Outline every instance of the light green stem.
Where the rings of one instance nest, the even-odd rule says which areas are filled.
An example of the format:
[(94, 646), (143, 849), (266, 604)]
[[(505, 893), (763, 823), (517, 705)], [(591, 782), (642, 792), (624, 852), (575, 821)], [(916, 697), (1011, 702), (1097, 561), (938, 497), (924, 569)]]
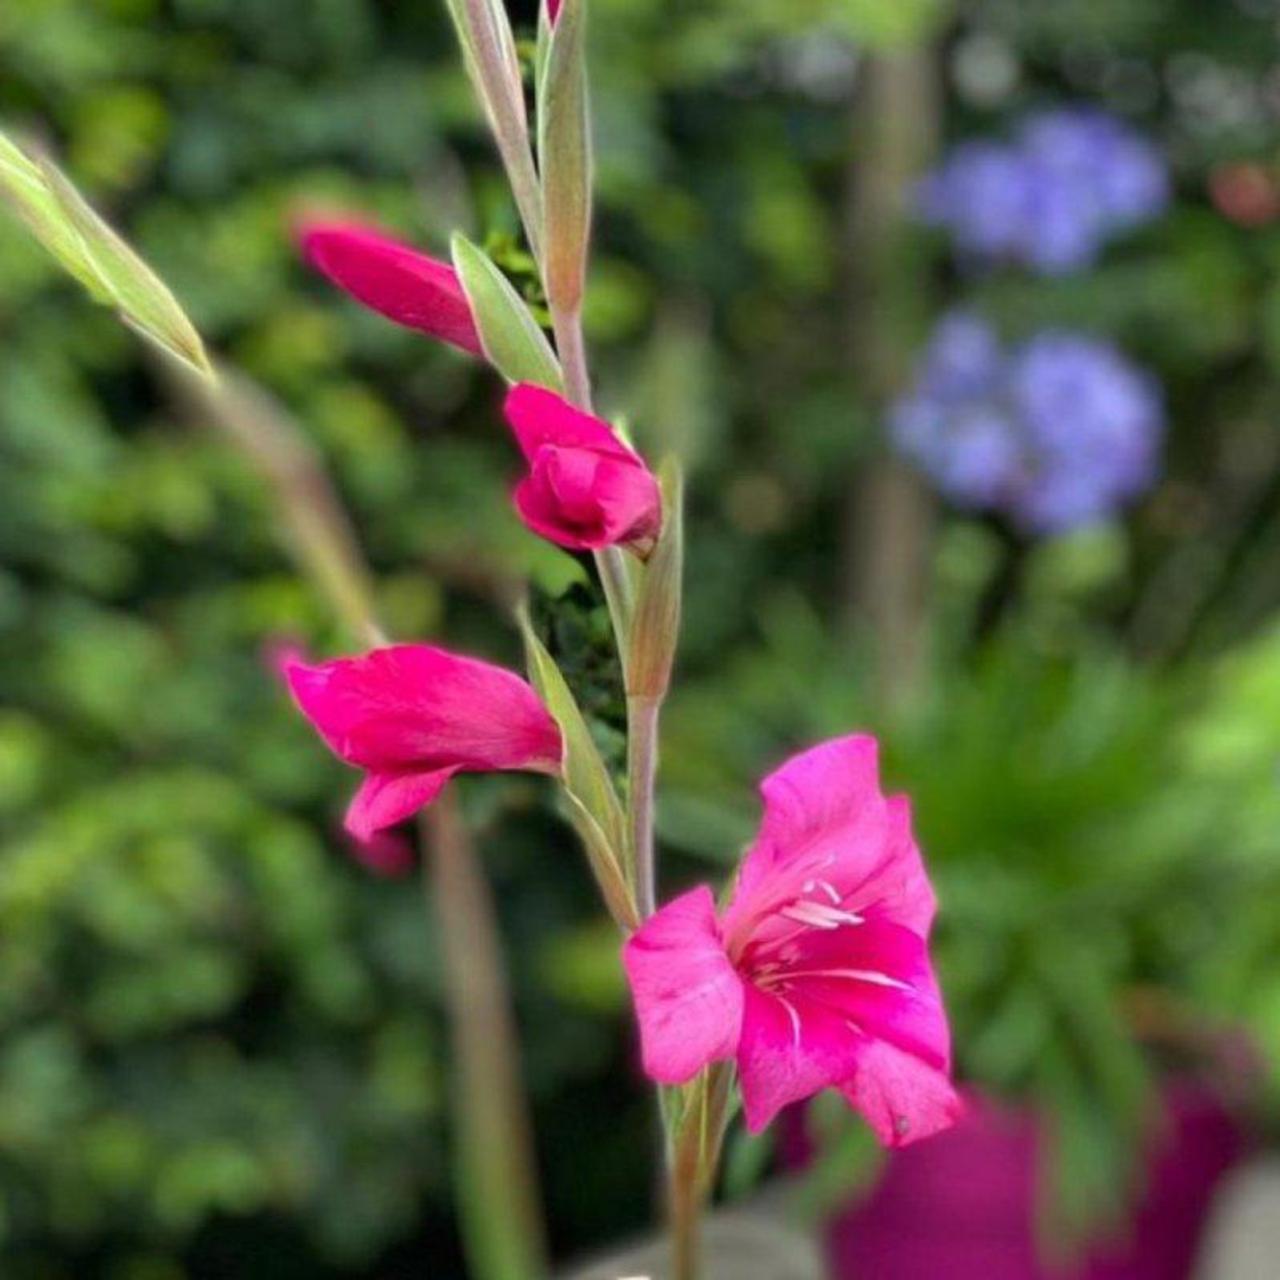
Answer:
[(437, 932), (444, 955), (451, 1031), (456, 1115), (454, 1149), (460, 1216), (467, 1255), (475, 1275), (483, 1280), (539, 1280), (546, 1271), (531, 1130), (518, 1075), (517, 1035), (512, 1017), (492, 899), (452, 795), (447, 792), (422, 814), (423, 860), (429, 890), (428, 919)]
[(628, 757), (629, 803), (636, 900), (642, 920), (652, 915), (656, 906), (656, 868), (654, 830), (655, 783), (658, 759), (658, 727), (660, 703), (656, 698), (629, 696), (628, 701)]

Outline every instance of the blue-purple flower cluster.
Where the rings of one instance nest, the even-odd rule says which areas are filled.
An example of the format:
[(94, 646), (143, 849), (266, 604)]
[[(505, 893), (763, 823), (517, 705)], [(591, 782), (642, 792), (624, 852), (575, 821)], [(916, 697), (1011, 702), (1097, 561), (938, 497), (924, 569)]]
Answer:
[(897, 448), (929, 475), (940, 490), (962, 507), (1003, 511), (1022, 528), (1039, 534), (1060, 532), (1104, 518), (1150, 486), (1155, 477), (1165, 417), (1158, 383), (1109, 344), (1076, 332), (1048, 330), (1007, 351), (989, 325), (971, 313), (960, 311), (943, 317), (925, 353), (914, 387), (893, 407), (889, 426)]
[(1112, 115), (1092, 108), (1067, 108), (1035, 114), (1023, 122), (1011, 144), (976, 141), (960, 144), (922, 185), (918, 206), (925, 221), (949, 231), (959, 252), (981, 263), (1010, 262), (1047, 274), (1065, 273), (1092, 263), (1112, 237), (1152, 220), (1164, 211), (1169, 199), (1169, 175), (1163, 157), (1147, 140)]

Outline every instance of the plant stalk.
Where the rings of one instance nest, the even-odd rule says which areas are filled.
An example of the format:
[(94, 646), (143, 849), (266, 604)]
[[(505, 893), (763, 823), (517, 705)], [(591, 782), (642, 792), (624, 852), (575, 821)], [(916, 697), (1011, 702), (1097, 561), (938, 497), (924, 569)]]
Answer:
[(629, 798), (636, 902), (642, 920), (653, 914), (656, 907), (656, 869), (654, 827), (655, 784), (658, 759), (658, 730), (660, 702), (656, 697), (628, 696), (628, 764)]
[(547, 1273), (531, 1126), (518, 1077), (518, 1038), (511, 1009), (491, 893), (479, 869), (476, 853), (452, 793), (447, 792), (422, 814), (421, 825), (429, 923), (437, 930), (445, 962), (452, 1045), (456, 1115), (455, 1150), (460, 1216), (466, 1251), (475, 1275), (483, 1280), (539, 1280)]
[(708, 1068), (688, 1089), (685, 1109), (677, 1125), (669, 1159), (669, 1215), (673, 1280), (699, 1280), (702, 1271), (701, 1224), (703, 1209), (715, 1183), (729, 1111), (728, 1106), (733, 1082), (733, 1067), (726, 1063), (717, 1063)]

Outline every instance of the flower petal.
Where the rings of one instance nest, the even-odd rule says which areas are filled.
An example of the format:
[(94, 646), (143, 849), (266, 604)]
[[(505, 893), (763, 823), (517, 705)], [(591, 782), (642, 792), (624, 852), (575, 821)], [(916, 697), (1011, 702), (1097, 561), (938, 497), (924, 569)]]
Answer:
[(737, 945), (777, 908), (807, 892), (806, 884), (820, 888), (832, 905), (841, 906), (851, 891), (871, 877), (886, 855), (890, 811), (879, 789), (876, 740), (866, 735), (853, 735), (820, 745), (790, 759), (761, 784), (765, 812), (758, 837), (743, 862), (733, 900), (725, 916), (726, 932)]
[(742, 1032), (737, 1058), (747, 1127), (751, 1133), (760, 1133), (783, 1107), (851, 1079), (856, 1070), (859, 1050), (868, 1039), (832, 1010), (794, 993), (771, 994), (746, 981)]
[(869, 1041), (862, 1050), (854, 1076), (840, 1088), (849, 1103), (865, 1117), (882, 1143), (891, 1147), (900, 1147), (933, 1135), (953, 1125), (963, 1114), (963, 1104), (946, 1073), (891, 1045), (880, 1041)]
[(567, 449), (582, 449), (642, 466), (641, 460), (604, 421), (575, 408), (555, 392), (530, 384), (519, 384), (511, 389), (505, 403), (504, 412), (526, 461), (532, 464), (543, 447), (550, 445)]
[(904, 927), (884, 920), (870, 920), (862, 924), (831, 930), (811, 930), (796, 938), (787, 949), (788, 964), (784, 972), (787, 988), (803, 995), (806, 1002), (822, 1005), (867, 1035), (890, 1043), (943, 1071), (950, 1067), (950, 1038), (947, 1020), (924, 940)]
[(347, 811), (345, 825), (348, 831), (357, 841), (368, 845), (380, 831), (404, 821), (432, 802), (457, 770), (453, 768), (445, 768), (432, 772), (393, 774), (369, 773), (357, 791)]
[(557, 770), (563, 752), (558, 726), (532, 688), (517, 675), (491, 664), (426, 645), (397, 645), (313, 666), (295, 660), (287, 663), (284, 671), (299, 707), (341, 759), (376, 773), (397, 774), (452, 768), (482, 771), (508, 769)]
[(419, 330), (479, 357), (484, 353), (469, 303), (454, 268), (367, 226), (352, 222), (308, 223), (301, 230), (301, 245), (308, 260), (334, 283), (365, 305), (401, 325)]
[(625, 945), (623, 957), (639, 1020), (644, 1071), (653, 1079), (664, 1084), (681, 1084), (691, 1079), (708, 1063), (732, 1057), (738, 1044), (743, 1014), (743, 985), (724, 952), (711, 891), (704, 885), (672, 901), (650, 917)]
[(591, 550), (656, 536), (661, 526), (661, 495), (655, 478), (646, 468), (578, 449), (544, 446), (535, 458), (533, 473), (517, 485), (514, 494), (515, 507), (526, 525), (537, 534), (571, 550)]

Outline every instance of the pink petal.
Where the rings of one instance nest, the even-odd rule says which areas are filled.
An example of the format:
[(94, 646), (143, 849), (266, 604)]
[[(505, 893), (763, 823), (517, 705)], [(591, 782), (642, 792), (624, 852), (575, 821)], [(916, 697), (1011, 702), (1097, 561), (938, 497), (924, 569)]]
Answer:
[(532, 688), (515, 674), (484, 662), (425, 645), (398, 645), (379, 649), (357, 658), (341, 659), (313, 666), (295, 661), (286, 666), (286, 675), (298, 705), (339, 758), (373, 772), (389, 774), (431, 772), (443, 768), (478, 770), (527, 769), (552, 772), (558, 769), (562, 752), (559, 728)]
[(655, 478), (642, 466), (624, 463), (579, 449), (559, 449), (547, 446), (538, 453), (532, 474), (515, 487), (514, 501), (521, 518), (532, 531), (559, 545), (576, 550), (592, 550), (657, 536), (661, 526), (661, 498)]
[(881, 858), (862, 880), (851, 888), (847, 903), (851, 910), (899, 923), (927, 940), (937, 909), (937, 900), (926, 873), (921, 853), (913, 835), (910, 800), (904, 796), (888, 797), (888, 831)]
[(479, 357), (484, 352), (467, 297), (453, 268), (367, 226), (350, 222), (306, 224), (301, 231), (302, 249), (311, 263), (334, 283), (368, 307), (398, 323), (423, 332)]
[(933, 1135), (953, 1125), (963, 1115), (964, 1105), (944, 1072), (887, 1043), (871, 1041), (865, 1047), (853, 1076), (841, 1089), (851, 1105), (863, 1114), (882, 1143), (891, 1147), (900, 1147)]
[(866, 1037), (826, 1007), (793, 992), (777, 995), (763, 992), (749, 982), (744, 984), (745, 996), (741, 1038), (737, 1058), (747, 1127), (751, 1133), (760, 1133), (783, 1107), (853, 1078)]
[(878, 1040), (886, 1041), (945, 1072), (950, 1066), (950, 1040), (948, 1024), (924, 940), (906, 928), (887, 921), (870, 920), (866, 923), (833, 930), (808, 930), (787, 947), (788, 963), (783, 971), (788, 989), (799, 993), (808, 1004), (820, 1004), (857, 1029)]
[(558, 18), (562, 0), (547, 0), (547, 6), (549, 21), (553, 26)]
[(764, 780), (761, 787), (765, 811), (760, 833), (744, 860), (733, 899), (724, 921), (735, 954), (748, 935), (758, 934), (762, 922), (789, 901), (806, 894), (805, 885), (830, 886), (836, 893), (832, 905), (838, 905), (880, 867), (889, 848), (889, 809), (879, 789), (876, 741), (867, 735), (854, 735), (823, 744), (794, 757)]
[(654, 1080), (667, 1084), (685, 1083), (711, 1062), (731, 1058), (737, 1047), (743, 1014), (743, 985), (723, 950), (712, 893), (704, 885), (672, 901), (648, 919), (624, 946), (623, 957), (639, 1020), (644, 1071)]
[(355, 839), (363, 843), (371, 842), (380, 831), (404, 821), (432, 802), (457, 770), (446, 768), (434, 772), (412, 773), (395, 775), (372, 773), (364, 780), (350, 804), (345, 819), (345, 827)]
[(605, 422), (572, 406), (562, 397), (546, 389), (530, 384), (519, 384), (511, 389), (505, 403), (504, 412), (527, 462), (532, 464), (543, 447), (550, 445), (567, 449), (582, 449), (642, 466), (640, 459)]

